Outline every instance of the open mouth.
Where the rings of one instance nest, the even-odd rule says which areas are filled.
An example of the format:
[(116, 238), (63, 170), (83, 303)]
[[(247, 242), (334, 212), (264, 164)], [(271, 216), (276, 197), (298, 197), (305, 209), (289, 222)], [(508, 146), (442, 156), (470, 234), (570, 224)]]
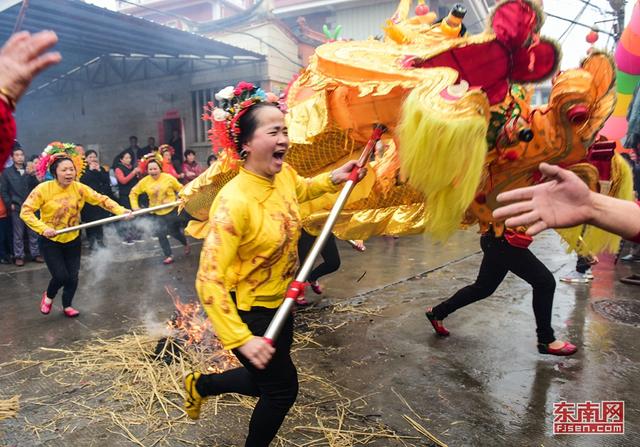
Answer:
[(281, 161), (283, 160), (286, 153), (286, 151), (284, 150), (278, 150), (273, 153), (273, 157), (277, 160)]

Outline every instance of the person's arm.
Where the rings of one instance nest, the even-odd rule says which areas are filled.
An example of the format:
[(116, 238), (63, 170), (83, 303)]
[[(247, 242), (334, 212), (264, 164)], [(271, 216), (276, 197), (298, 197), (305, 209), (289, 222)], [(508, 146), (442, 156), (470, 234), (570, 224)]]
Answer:
[(243, 228), (247, 223), (243, 204), (231, 201), (224, 197), (220, 197), (216, 206), (212, 210), (210, 217), (211, 228), (203, 244), (200, 260), (200, 264), (196, 279), (196, 288), (204, 309), (211, 320), (217, 335), (226, 349), (233, 349), (243, 345), (252, 339), (253, 335), (247, 326), (241, 319), (225, 285), (225, 273), (236, 256), (240, 242)]
[(640, 242), (640, 204), (624, 200), (613, 198), (605, 195), (592, 192), (593, 213), (588, 223), (632, 241), (636, 242)]
[(138, 199), (139, 195), (143, 193), (143, 188), (146, 183), (143, 178), (143, 180), (135, 185), (132, 189), (129, 194), (129, 198), (131, 205), (133, 211), (134, 209), (134, 211), (139, 209), (139, 204)]
[[(342, 166), (328, 173), (323, 173), (311, 178), (306, 178), (298, 176), (290, 166), (286, 165), (286, 168), (291, 170), (296, 177), (296, 194), (299, 202), (303, 202), (315, 199), (325, 193), (330, 192), (335, 192), (339, 189), (338, 186), (348, 180), (352, 170), (357, 164), (357, 160), (350, 160)], [(358, 180), (362, 179), (366, 174), (366, 168), (361, 168), (358, 174)]]
[(100, 206), (102, 208), (116, 215), (121, 215), (130, 211), (128, 210), (107, 196), (97, 192), (90, 187), (81, 183), (77, 183), (78, 186), (86, 202), (92, 205)]
[(493, 216), (497, 219), (506, 219), (505, 224), (510, 227), (528, 226), (527, 234), (534, 235), (548, 228), (564, 228), (582, 224), (590, 224), (619, 235), (625, 238), (634, 238), (640, 231), (640, 208), (635, 203), (610, 197), (590, 191), (586, 184), (573, 172), (554, 166), (542, 163), (539, 169), (549, 181), (539, 185), (517, 189), (499, 194), (497, 198), (498, 202), (515, 202), (495, 210)]
[(171, 178), (170, 183), (170, 187), (176, 194), (180, 192), (182, 189), (184, 185), (179, 182), (176, 178), (172, 177)]
[(9, 185), (6, 172), (0, 176), (0, 193), (3, 201), (8, 210), (11, 210), (11, 203), (12, 205), (11, 198), (9, 192)]
[(40, 188), (35, 188), (29, 195), (22, 205), (20, 213), (20, 217), (32, 230), (38, 234), (43, 234), (45, 230), (50, 229), (43, 221), (36, 216), (36, 212), (40, 209), (44, 202), (44, 200)]
[(16, 135), (16, 127), (11, 108), (6, 101), (0, 99), (0, 173), (4, 168), (5, 163), (11, 153)]
[(120, 184), (127, 184), (136, 176), (138, 172), (137, 168), (133, 169), (126, 177), (120, 168), (116, 168), (115, 171), (116, 178)]

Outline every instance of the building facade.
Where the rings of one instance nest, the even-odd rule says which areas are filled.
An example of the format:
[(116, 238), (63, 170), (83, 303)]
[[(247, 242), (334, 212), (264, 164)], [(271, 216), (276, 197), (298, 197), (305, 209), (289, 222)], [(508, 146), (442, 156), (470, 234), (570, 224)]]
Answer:
[[(185, 149), (195, 149), (200, 160), (205, 160), (210, 148), (207, 138), (208, 124), (201, 120), (203, 106), (212, 100), (216, 91), (239, 80), (254, 82), (269, 90), (280, 92), (305, 65), (316, 47), (323, 42), (322, 28), (325, 24), (332, 29), (339, 25), (343, 27), (342, 39), (365, 39), (382, 34), (381, 28), (399, 5), (396, 0), (129, 0), (118, 2), (118, 10), (124, 20), (132, 16), (216, 40), (264, 56), (262, 61), (214, 65), (196, 70), (181, 71), (151, 80), (133, 79), (113, 85), (76, 90), (63, 95), (39, 94), (31, 96), (18, 113), (20, 137), (31, 154), (37, 152), (51, 140), (75, 141), (100, 151), (105, 160), (110, 160), (114, 154), (126, 146), (130, 135), (136, 135), (142, 145), (150, 135), (159, 143), (166, 142), (171, 130), (177, 129), (182, 132)], [(465, 0), (468, 12), (465, 23), (473, 34), (484, 29), (484, 21), (496, 0)], [(452, 0), (427, 0), (431, 10), (445, 16), (456, 2)], [(63, 115), (54, 114), (42, 120), (40, 110), (65, 111)], [(153, 59), (147, 66), (162, 64), (162, 60)]]

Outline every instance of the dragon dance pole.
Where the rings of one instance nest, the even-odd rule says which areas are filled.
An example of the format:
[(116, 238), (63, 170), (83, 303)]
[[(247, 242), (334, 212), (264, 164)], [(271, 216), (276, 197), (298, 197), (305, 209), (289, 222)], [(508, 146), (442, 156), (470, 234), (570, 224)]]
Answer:
[(294, 281), (290, 284), (286, 293), (285, 298), (272, 320), (264, 335), (264, 339), (269, 343), (273, 345), (289, 315), (291, 312), (294, 304), (304, 289), (304, 284), (317, 258), (330, 235), (339, 215), (346, 203), (350, 194), (358, 181), (358, 175), (360, 170), (367, 162), (376, 144), (380, 139), (385, 131), (387, 130), (385, 126), (379, 124), (374, 127), (373, 132), (362, 153), (358, 162), (358, 166), (354, 167), (349, 177), (337, 199), (319, 235), (316, 239), (310, 251)]
[(159, 205), (153, 207), (140, 209), (129, 214), (129, 213), (121, 215), (113, 216), (106, 218), (74, 226), (59, 230), (56, 230), (56, 235), (62, 234), (102, 225), (113, 222), (117, 222), (126, 218), (130, 215), (135, 217), (156, 211), (177, 206), (182, 202), (180, 201), (176, 201), (170, 203)]

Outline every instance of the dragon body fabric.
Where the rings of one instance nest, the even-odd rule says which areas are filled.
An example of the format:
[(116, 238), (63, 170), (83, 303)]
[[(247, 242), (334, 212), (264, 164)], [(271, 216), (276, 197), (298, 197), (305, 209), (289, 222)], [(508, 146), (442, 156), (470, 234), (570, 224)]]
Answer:
[[(535, 109), (529, 105), (530, 90), (520, 86), (541, 81), (555, 74), (560, 56), (556, 44), (538, 36), (544, 18), (536, 2), (527, 0), (505, 0), (496, 6), (486, 31), (478, 35), (453, 37), (445, 33), (431, 15), (426, 20), (408, 16), (410, 1), (403, 0), (392, 20), (387, 23), (384, 40), (336, 41), (318, 47), (308, 66), (290, 85), (286, 99), (290, 146), (286, 159), (301, 175), (310, 176), (327, 170), (357, 156), (377, 123), (390, 129), (380, 143), (367, 177), (357, 186), (333, 231), (342, 239), (364, 239), (377, 235), (403, 235), (427, 231), (442, 240), (463, 224), (478, 222), (483, 229), (492, 224), (499, 234), (503, 228), (490, 217), (498, 193), (537, 182), (537, 165), (543, 161), (568, 166), (583, 162), (583, 171), (599, 177), (591, 168), (584, 168), (589, 147), (615, 106), (615, 70), (608, 55), (592, 53), (578, 69), (565, 71), (554, 78), (549, 104)], [(229, 174), (224, 159), (185, 189), (186, 208), (195, 217), (202, 208), (201, 191), (214, 191)], [(311, 234), (319, 232), (335, 198), (325, 196), (303, 206), (304, 226)]]

